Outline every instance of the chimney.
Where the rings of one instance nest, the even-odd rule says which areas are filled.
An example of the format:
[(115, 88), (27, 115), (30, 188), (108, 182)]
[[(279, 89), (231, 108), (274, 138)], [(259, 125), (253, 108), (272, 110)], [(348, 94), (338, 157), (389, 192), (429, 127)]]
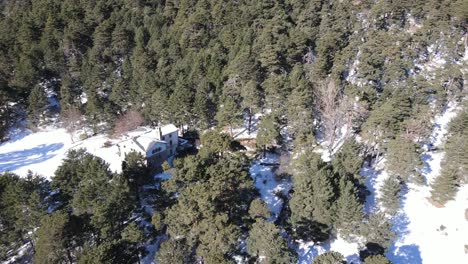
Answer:
[(159, 140), (163, 140), (162, 130), (160, 126), (158, 126), (159, 138)]

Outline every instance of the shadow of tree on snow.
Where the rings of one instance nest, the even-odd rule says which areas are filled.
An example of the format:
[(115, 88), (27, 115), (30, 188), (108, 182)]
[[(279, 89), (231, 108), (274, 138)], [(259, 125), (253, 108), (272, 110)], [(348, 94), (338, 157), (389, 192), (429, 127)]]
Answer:
[(19, 151), (16, 151), (5, 153), (0, 154), (0, 172), (12, 171), (28, 165), (40, 163), (54, 157), (57, 153), (53, 153), (61, 149), (65, 145), (61, 143), (55, 143), (51, 144), (42, 144), (36, 147)]

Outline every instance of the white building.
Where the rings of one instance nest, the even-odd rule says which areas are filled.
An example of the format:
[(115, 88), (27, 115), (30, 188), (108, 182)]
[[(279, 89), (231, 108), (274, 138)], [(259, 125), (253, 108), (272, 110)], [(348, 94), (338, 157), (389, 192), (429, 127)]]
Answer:
[(177, 146), (178, 146), (179, 141), (178, 140), (178, 129), (175, 125), (171, 124), (166, 125), (158, 127), (156, 131), (155, 139), (165, 142), (167, 145), (167, 153), (168, 157), (174, 155), (175, 155)]

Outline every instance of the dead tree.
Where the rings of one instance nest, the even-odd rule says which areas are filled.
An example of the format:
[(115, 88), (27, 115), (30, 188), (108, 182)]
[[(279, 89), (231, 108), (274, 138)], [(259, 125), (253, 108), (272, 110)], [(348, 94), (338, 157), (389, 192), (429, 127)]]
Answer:
[(70, 135), (72, 142), (74, 144), (74, 140), (73, 136), (75, 132), (81, 128), (82, 115), (79, 109), (75, 107), (70, 107), (68, 108), (62, 112), (62, 122), (63, 126)]
[(339, 133), (339, 130), (345, 122), (344, 117), (345, 117), (342, 91), (338, 85), (336, 85), (335, 81), (331, 79), (327, 79), (319, 85), (315, 91), (315, 95), (317, 102), (317, 108), (320, 114), (322, 123), (322, 130), (325, 138), (329, 144), (328, 148), (332, 151), (335, 141), (336, 137)]

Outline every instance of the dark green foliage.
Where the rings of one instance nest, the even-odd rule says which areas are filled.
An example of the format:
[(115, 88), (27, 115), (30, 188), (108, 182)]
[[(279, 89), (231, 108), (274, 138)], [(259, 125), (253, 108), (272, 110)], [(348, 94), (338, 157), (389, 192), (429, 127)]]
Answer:
[(468, 176), (465, 174), (468, 169), (468, 142), (468, 121), (467, 106), (464, 105), (461, 112), (449, 123), (449, 133), (447, 141), (444, 146), (445, 154), (442, 165), (441, 175), (436, 178), (431, 184), (432, 189), (431, 196), (433, 200), (442, 205), (454, 198), (460, 185), (468, 182)]
[(122, 176), (126, 181), (130, 189), (133, 194), (137, 194), (139, 189), (144, 183), (148, 181), (150, 177), (149, 170), (146, 164), (145, 158), (141, 153), (134, 151), (126, 154), (123, 162), (122, 163)]
[(359, 170), (361, 169), (363, 161), (362, 153), (362, 146), (357, 142), (353, 138), (345, 142), (341, 147), (339, 151), (334, 156), (332, 163), (334, 170), (341, 175), (348, 175), (354, 177), (359, 177)]
[(41, 119), (43, 112), (44, 112), (47, 105), (47, 100), (45, 92), (43, 87), (36, 85), (32, 90), (28, 98), (28, 114), (32, 122), (35, 124)]
[(333, 223), (334, 215), (334, 208), (333, 203), (337, 196), (334, 184), (334, 175), (330, 167), (325, 164), (317, 154), (310, 152), (306, 152), (299, 157), (296, 162), (295, 168), (297, 172), (293, 175), (294, 193), (291, 197), (289, 205), (291, 209), (291, 222), (298, 236), (307, 240), (321, 241), (327, 239)]
[[(137, 180), (141, 173), (145, 174), (146, 169), (141, 162), (141, 156), (130, 154), (126, 159), (122, 175), (117, 175), (110, 172), (107, 164), (101, 159), (86, 152), (82, 149), (70, 151), (65, 161), (58, 169), (51, 185), (59, 191), (55, 199), (60, 206), (65, 208), (82, 224), (73, 227), (72, 231), (77, 233), (80, 243), (73, 242), (70, 250), (76, 250), (84, 245), (97, 245), (92, 248), (85, 247), (83, 253), (78, 257), (78, 262), (111, 263), (125, 259), (137, 259), (139, 252), (138, 246), (143, 238), (137, 227), (128, 221), (136, 205), (137, 187), (136, 182), (130, 181), (131, 178)], [(56, 243), (66, 243), (59, 239)]]
[(364, 264), (391, 264), (390, 260), (388, 260), (385, 256), (381, 255), (372, 255), (364, 259)]
[(343, 238), (347, 240), (351, 240), (351, 235), (356, 233), (356, 231), (362, 223), (363, 217), (364, 215), (362, 211), (363, 205), (361, 204), (357, 195), (357, 191), (352, 181), (345, 178), (347, 177), (341, 177), (339, 184), (340, 191), (339, 193), (339, 197), (336, 201), (336, 217), (335, 224), (337, 229), (339, 233)]
[(279, 118), (273, 114), (267, 114), (269, 115), (263, 116), (260, 122), (257, 135), (256, 142), (258, 146), (270, 146), (277, 145), (281, 143), (280, 127), (279, 121), (280, 122)]
[(411, 101), (407, 95), (399, 93), (384, 101), (379, 107), (372, 111), (369, 117), (363, 126), (364, 137), (372, 142), (379, 143), (387, 139), (395, 138), (401, 130), (401, 123), (410, 116), (412, 106)]
[(265, 202), (258, 198), (252, 201), (249, 208), (249, 215), (253, 218), (261, 218), (266, 219), (270, 217), (271, 215), (270, 211), (268, 207), (265, 203)]
[(0, 230), (2, 234), (0, 237), (0, 259), (4, 259), (9, 249), (15, 249), (28, 242), (34, 248), (33, 236), (32, 232), (36, 227), (42, 216), (46, 214), (47, 207), (46, 200), (48, 189), (48, 182), (44, 179), (31, 173), (25, 178), (20, 178), (13, 174), (6, 173), (0, 175)]
[(457, 185), (458, 180), (457, 176), (455, 172), (448, 169), (444, 169), (441, 175), (437, 177), (431, 185), (432, 188), (431, 193), (431, 198), (435, 201), (443, 205), (449, 200), (453, 200), (457, 192), (458, 188), (458, 183)]
[[(231, 138), (225, 134), (216, 134), (216, 132), (206, 132), (207, 138), (202, 138), (203, 146), (198, 155), (185, 158), (182, 163), (176, 163), (176, 173), (163, 187), (172, 186), (170, 192), (177, 191), (178, 195), (176, 203), (164, 213), (163, 224), (167, 226), (167, 233), (174, 238), (184, 237), (186, 243), (190, 248), (194, 248), (194, 254), (213, 264), (218, 261), (225, 262), (229, 260), (229, 256), (236, 248), (240, 234), (240, 227), (248, 216), (248, 209), (253, 197), (252, 182), (246, 171), (248, 161), (245, 156), (232, 150), (227, 152)], [(224, 153), (221, 155), (212, 156), (217, 153)], [(191, 257), (195, 256), (190, 253)]]
[[(211, 1), (135, 1), (125, 0), (103, 1), (45, 0), (23, 1), (0, 0), (0, 140), (4, 140), (8, 130), (26, 108), (34, 126), (38, 124), (46, 109), (45, 91), (58, 93), (64, 124), (70, 109), (84, 113), (86, 118), (77, 117), (97, 133), (114, 122), (115, 118), (130, 110), (139, 111), (150, 125), (170, 122), (191, 129), (229, 128), (231, 133), (248, 118), (248, 131), (255, 125), (259, 128), (257, 142), (259, 146), (282, 145), (281, 129), (294, 139), (293, 147), (303, 152), (295, 169), (290, 221), (295, 234), (302, 238), (318, 241), (326, 240), (335, 227), (342, 235), (355, 235), (352, 231), (361, 217), (360, 209), (364, 191), (359, 173), (364, 153), (359, 145), (349, 141), (335, 154), (331, 165), (324, 163), (306, 148), (314, 144), (317, 127), (313, 108), (317, 86), (328, 78), (333, 79), (358, 115), (350, 118), (354, 133), (360, 133), (366, 146), (380, 154), (388, 148), (387, 170), (404, 181), (419, 181), (419, 150), (412, 140), (423, 138), (428, 119), (421, 123), (416, 122), (428, 108), (428, 99), (435, 99), (438, 107), (463, 96), (463, 37), (466, 30), (466, 4), (463, 0), (395, 1)], [(238, 238), (246, 233), (252, 217), (263, 218), (268, 216), (263, 205), (249, 215), (248, 211), (255, 194), (246, 170), (249, 164), (246, 157), (238, 154), (239, 144), (230, 137), (210, 130), (202, 138), (203, 147), (198, 155), (176, 161), (172, 179), (162, 183), (162, 192), (156, 195), (158, 232), (166, 228), (171, 239), (163, 244), (160, 263), (194, 262), (215, 263), (229, 262), (233, 252), (238, 250)], [(80, 222), (73, 229), (81, 234), (51, 242), (58, 255), (46, 262), (68, 261), (67, 252), (72, 252), (73, 262), (105, 262), (137, 261), (139, 235), (130, 218), (137, 203), (135, 198), (147, 175), (140, 155), (127, 156), (121, 175), (113, 174), (103, 161), (80, 150), (73, 150), (53, 177), (52, 188), (59, 192), (51, 197), (52, 208), (66, 211), (69, 217), (52, 215), (57, 231), (43, 223), (44, 228), (55, 234), (69, 223)], [(1, 200), (1, 254), (17, 247), (42, 215), (44, 193), (35, 190), (23, 195), (22, 181), (10, 176)], [(457, 121), (450, 133), (441, 175), (433, 184), (433, 199), (441, 203), (453, 198), (459, 185), (466, 182), (467, 146), (465, 121)], [(373, 226), (368, 233), (370, 243), (386, 245), (388, 234)], [(443, 56), (447, 64), (428, 73), (432, 58)], [(268, 113), (257, 125), (252, 122), (254, 113)], [(397, 186), (393, 182), (385, 196), (395, 194)], [(381, 222), (371, 218), (368, 222), (376, 226)], [(27, 209), (24, 217), (18, 207)]]
[(393, 140), (388, 143), (386, 166), (387, 170), (391, 173), (399, 177), (407, 182), (419, 183), (420, 185), (423, 181), (420, 171), (423, 165), (420, 156), (419, 146), (411, 140), (401, 137)]
[(253, 224), (246, 241), (248, 253), (253, 257), (257, 258), (260, 263), (294, 263), (296, 259), (289, 250), (286, 242), (280, 235), (280, 230), (271, 222), (267, 222), (263, 219), (259, 219)]
[(44, 217), (41, 222), (40, 228), (37, 232), (37, 241), (36, 252), (34, 256), (34, 263), (59, 263), (72, 262), (76, 261), (75, 256), (77, 252), (74, 248), (75, 246), (76, 238), (79, 234), (77, 232), (76, 225), (74, 225), (74, 219), (68, 213), (61, 211), (57, 211)]
[(379, 212), (371, 214), (361, 227), (361, 233), (365, 238), (368, 244), (374, 244), (381, 248), (386, 249), (390, 246), (391, 242), (395, 237), (395, 233), (391, 229), (392, 225), (383, 213)]
[(184, 240), (169, 239), (169, 240), (162, 243), (156, 255), (156, 261), (159, 263), (167, 263), (182, 264), (189, 263), (193, 260), (190, 255), (190, 250), (188, 246)]
[(312, 262), (312, 264), (345, 264), (348, 263), (344, 260), (345, 258), (341, 253), (332, 251), (328, 251), (328, 252), (322, 254), (316, 257)]
[(383, 184), (381, 188), (381, 195), (378, 200), (390, 215), (395, 215), (400, 207), (401, 191), (401, 184), (397, 177), (391, 176), (384, 180)]
[(241, 124), (242, 124), (242, 112), (240, 106), (236, 103), (234, 99), (230, 97), (229, 97), (224, 100), (220, 106), (219, 110), (217, 113), (216, 118), (219, 127), (223, 127), (227, 126), (229, 127), (230, 135), (233, 136), (233, 127), (237, 126)]
[(215, 131), (207, 131), (202, 135), (201, 139), (201, 143), (204, 147), (203, 146), (202, 152), (207, 153), (214, 153), (220, 156), (221, 156), (225, 153), (231, 150), (233, 150), (233, 138), (227, 134), (223, 133), (219, 133)]

